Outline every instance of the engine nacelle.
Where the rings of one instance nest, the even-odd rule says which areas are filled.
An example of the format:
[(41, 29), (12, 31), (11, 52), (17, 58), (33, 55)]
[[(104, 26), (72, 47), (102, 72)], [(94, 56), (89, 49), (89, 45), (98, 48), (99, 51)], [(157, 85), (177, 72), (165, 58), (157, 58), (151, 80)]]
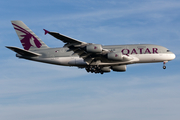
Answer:
[(86, 49), (87, 52), (96, 53), (101, 53), (103, 48), (102, 49), (102, 45), (98, 44), (90, 44), (92, 45), (88, 45), (87, 44)]
[(114, 60), (119, 61), (123, 60), (123, 56), (121, 52), (111, 52), (107, 54), (107, 58), (111, 60)]
[(101, 70), (103, 72), (110, 72), (111, 71), (110, 67), (102, 67)]
[(113, 66), (110, 68), (114, 71), (121, 72), (125, 72), (126, 70), (126, 65), (121, 65), (117, 66)]

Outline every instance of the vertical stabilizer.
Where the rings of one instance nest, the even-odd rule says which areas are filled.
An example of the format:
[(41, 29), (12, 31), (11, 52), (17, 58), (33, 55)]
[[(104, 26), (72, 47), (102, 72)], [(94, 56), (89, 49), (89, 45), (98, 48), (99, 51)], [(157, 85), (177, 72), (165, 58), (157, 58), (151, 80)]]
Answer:
[(30, 29), (21, 21), (11, 21), (14, 28), (25, 50), (30, 50), (39, 49), (50, 48), (36, 35), (35, 34), (35, 33)]

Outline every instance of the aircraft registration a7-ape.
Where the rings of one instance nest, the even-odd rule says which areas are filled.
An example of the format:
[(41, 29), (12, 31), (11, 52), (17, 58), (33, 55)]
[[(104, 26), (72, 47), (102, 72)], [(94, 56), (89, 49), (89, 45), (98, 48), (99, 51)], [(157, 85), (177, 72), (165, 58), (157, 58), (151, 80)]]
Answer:
[(58, 65), (69, 66), (75, 66), (79, 68), (85, 68), (87, 72), (95, 73), (99, 73), (103, 74), (103, 73), (112, 71), (122, 72), (126, 71), (126, 65), (138, 63), (146, 63), (163, 62), (163, 69), (167, 69), (165, 65), (168, 61), (175, 59), (175, 54), (171, 52), (166, 48), (162, 46), (157, 45), (145, 44), (120, 45), (113, 45), (103, 46), (99, 44), (88, 43), (77, 40), (63, 35), (55, 32), (51, 32), (44, 29), (45, 34), (49, 34), (65, 43), (65, 45), (61, 48), (50, 48), (37, 36), (21, 21), (11, 21), (14, 28), (21, 42), (24, 49), (19, 48), (15, 47), (5, 46), (17, 53), (16, 55), (17, 57), (29, 60)]

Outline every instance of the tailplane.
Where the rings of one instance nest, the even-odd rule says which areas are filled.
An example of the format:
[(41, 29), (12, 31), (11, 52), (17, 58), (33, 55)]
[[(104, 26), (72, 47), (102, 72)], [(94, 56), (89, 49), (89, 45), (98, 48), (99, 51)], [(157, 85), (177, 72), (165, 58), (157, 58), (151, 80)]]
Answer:
[(8, 46), (6, 46), (7, 48), (19, 54), (16, 55), (19, 57), (23, 56), (26, 57), (28, 56), (29, 57), (34, 57), (41, 56), (41, 54), (30, 51), (24, 50), (20, 48)]
[(32, 50), (39, 49), (50, 48), (36, 35), (35, 34), (31, 29), (30, 29), (21, 21), (11, 21), (14, 28), (25, 50)]

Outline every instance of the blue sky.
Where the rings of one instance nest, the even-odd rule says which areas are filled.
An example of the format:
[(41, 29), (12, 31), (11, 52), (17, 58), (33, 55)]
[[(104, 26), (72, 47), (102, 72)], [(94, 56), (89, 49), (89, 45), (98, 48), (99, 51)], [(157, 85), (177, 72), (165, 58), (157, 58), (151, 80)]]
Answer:
[[(71, 120), (108, 120), (110, 119), (117, 120), (121, 119), (126, 120), (157, 120), (161, 119), (166, 120), (172, 119), (179, 120), (180, 102), (180, 56), (180, 28), (180, 1), (176, 0), (120, 0), (78, 0), (74, 1), (70, 0), (53, 0), (49, 1), (43, 0), (33, 1), (15, 0), (0, 1), (0, 14), (1, 18), (0, 23), (0, 63), (1, 67), (0, 78), (0, 118), (4, 120), (10, 120), (14, 119), (21, 120), (47, 120), (51, 119), (56, 120), (62, 119)], [(72, 67), (66, 67), (34, 62), (16, 58), (14, 53), (3, 46), (16, 46), (22, 48), (19, 40), (10, 22), (12, 20), (21, 20), (50, 47), (59, 47), (64, 46), (62, 42), (48, 35), (44, 35), (44, 28), (51, 31), (55, 31), (82, 41), (106, 45), (127, 44), (137, 44), (141, 43), (162, 45), (166, 47), (176, 54), (176, 59), (167, 63), (167, 70), (162, 69), (163, 63), (143, 64), (129, 65), (126, 72), (121, 73), (113, 72), (102, 75), (98, 74), (88, 74), (85, 70)]]

